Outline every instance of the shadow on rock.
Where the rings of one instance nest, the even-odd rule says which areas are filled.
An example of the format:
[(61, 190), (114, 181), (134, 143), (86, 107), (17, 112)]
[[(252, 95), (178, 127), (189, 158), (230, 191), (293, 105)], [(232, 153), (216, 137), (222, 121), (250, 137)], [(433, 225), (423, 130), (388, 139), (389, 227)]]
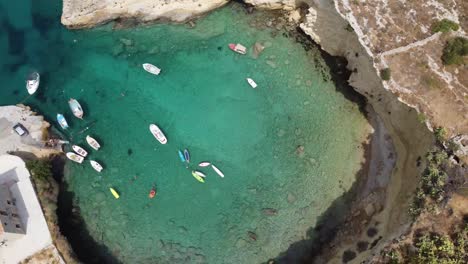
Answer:
[(60, 184), (60, 190), (58, 198), (58, 206), (57, 211), (59, 227), (61, 232), (68, 240), (79, 260), (84, 263), (96, 264), (111, 263), (121, 263), (113, 256), (108, 248), (94, 240), (87, 229), (83, 219), (79, 213), (79, 209), (73, 205), (74, 194), (68, 191), (68, 187), (67, 182), (63, 181), (64, 167), (66, 159), (62, 156), (61, 156), (52, 160), (52, 168), (55, 180)]

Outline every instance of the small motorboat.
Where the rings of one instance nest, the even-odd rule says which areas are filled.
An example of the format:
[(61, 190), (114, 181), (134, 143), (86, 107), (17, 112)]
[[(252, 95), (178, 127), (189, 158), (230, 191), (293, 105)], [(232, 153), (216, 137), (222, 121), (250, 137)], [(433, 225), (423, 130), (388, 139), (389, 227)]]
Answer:
[(66, 155), (67, 158), (73, 161), (81, 164), (82, 163), (84, 159), (83, 157), (72, 152), (67, 152)]
[(214, 171), (221, 177), (224, 178), (224, 174), (220, 171), (222, 170), (219, 170), (216, 166), (212, 164), (211, 166)]
[(228, 45), (231, 50), (240, 54), (245, 55), (247, 51), (246, 47), (238, 43), (236, 44), (231, 43), (231, 44)]
[(246, 78), (247, 81), (251, 87), (255, 89), (257, 86), (257, 85), (254, 80), (250, 78)]
[(72, 98), (68, 101), (70, 108), (75, 116), (80, 119), (82, 119), (84, 113), (81, 106), (77, 100)]
[(83, 157), (86, 157), (88, 154), (86, 150), (85, 150), (81, 147), (77, 145), (72, 145), (72, 149), (78, 154)]
[(57, 114), (57, 120), (62, 129), (67, 129), (69, 127), (67, 122), (65, 118), (62, 114)]
[(183, 153), (181, 150), (178, 150), (178, 154), (181, 161), (184, 162), (186, 161)]
[(190, 154), (188, 150), (189, 149), (184, 149), (184, 156), (187, 163), (190, 163)]
[(27, 90), (30, 95), (34, 94), (37, 90), (39, 86), (40, 82), (40, 76), (38, 72), (34, 72), (29, 75), (27, 80), (26, 81), (26, 86)]
[(194, 171), (194, 173), (203, 178), (206, 178), (206, 175), (203, 173), (199, 171)]
[(150, 192), (149, 194), (149, 198), (154, 198), (155, 197), (157, 193), (155, 187), (153, 187)]
[(202, 167), (206, 167), (210, 165), (212, 163), (208, 162), (203, 162), (199, 163), (199, 166)]
[(87, 143), (94, 149), (97, 150), (101, 147), (99, 143), (93, 138), (91, 136), (87, 135), (86, 138)]
[(149, 128), (154, 137), (162, 144), (166, 144), (167, 143), (167, 139), (163, 133), (158, 126), (154, 124), (150, 124)]
[(101, 172), (103, 169), (102, 165), (97, 162), (93, 160), (90, 160), (90, 163), (93, 168), (98, 172)]
[(200, 182), (203, 183), (205, 182), (203, 178), (197, 174), (196, 175), (195, 171), (192, 171), (192, 176)]
[(119, 199), (120, 195), (118, 193), (114, 188), (110, 188), (110, 191), (115, 198), (115, 199)]
[(154, 65), (153, 65), (149, 63), (145, 63), (142, 65), (144, 69), (145, 70), (150, 73), (155, 75), (159, 75), (161, 71), (161, 69), (160, 69)]

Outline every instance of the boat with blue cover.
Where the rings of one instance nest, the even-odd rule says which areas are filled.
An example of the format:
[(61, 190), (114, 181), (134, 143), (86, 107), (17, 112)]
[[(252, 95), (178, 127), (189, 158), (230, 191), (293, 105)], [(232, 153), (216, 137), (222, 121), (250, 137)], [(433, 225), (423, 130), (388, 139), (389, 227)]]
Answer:
[(188, 162), (189, 164), (190, 160), (190, 155), (188, 149), (184, 149), (184, 155), (186, 162)]
[(69, 126), (65, 118), (62, 114), (57, 114), (57, 120), (59, 124), (62, 128), (63, 129), (67, 129)]

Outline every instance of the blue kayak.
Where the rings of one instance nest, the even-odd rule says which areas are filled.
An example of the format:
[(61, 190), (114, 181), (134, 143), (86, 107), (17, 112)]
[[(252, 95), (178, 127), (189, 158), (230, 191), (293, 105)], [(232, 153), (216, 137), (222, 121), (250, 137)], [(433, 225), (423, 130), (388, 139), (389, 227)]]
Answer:
[(184, 155), (186, 162), (188, 162), (189, 164), (190, 160), (190, 155), (188, 149), (184, 149)]
[(62, 128), (63, 129), (67, 129), (69, 127), (67, 122), (65, 118), (62, 114), (57, 114), (57, 120), (59, 124)]
[(183, 152), (182, 154), (182, 150), (181, 152), (179, 149), (178, 154), (182, 162), (185, 162), (186, 161)]

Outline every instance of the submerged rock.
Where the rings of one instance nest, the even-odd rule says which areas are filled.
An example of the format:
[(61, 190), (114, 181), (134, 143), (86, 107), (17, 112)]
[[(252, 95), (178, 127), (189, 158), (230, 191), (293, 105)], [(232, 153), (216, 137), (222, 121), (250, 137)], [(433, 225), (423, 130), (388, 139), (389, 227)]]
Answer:
[(267, 216), (276, 216), (278, 212), (276, 209), (272, 208), (264, 208), (263, 210), (262, 208), (262, 213)]
[(253, 58), (258, 58), (260, 54), (265, 48), (261, 43), (257, 42), (256, 42), (253, 47)]
[(256, 241), (257, 240), (257, 236), (256, 233), (252, 232), (253, 231), (248, 231), (247, 234), (249, 238), (253, 241)]

